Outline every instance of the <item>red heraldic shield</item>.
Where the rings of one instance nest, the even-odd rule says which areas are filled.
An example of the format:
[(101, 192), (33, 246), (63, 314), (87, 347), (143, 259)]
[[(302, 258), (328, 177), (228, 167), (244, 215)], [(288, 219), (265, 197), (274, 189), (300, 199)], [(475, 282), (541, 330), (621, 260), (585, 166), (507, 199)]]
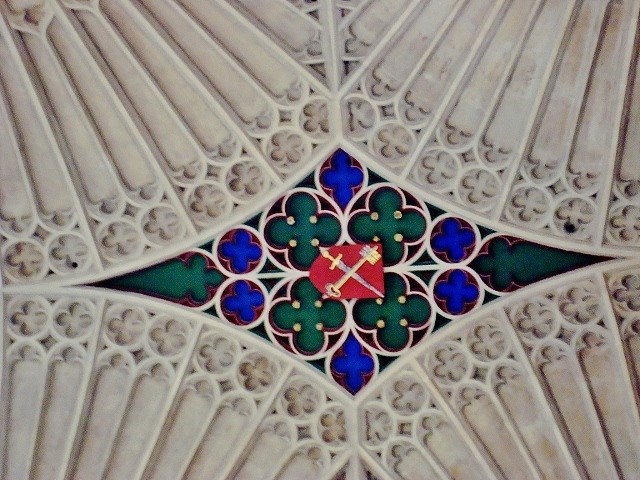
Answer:
[(320, 249), (320, 254), (311, 266), (309, 274), (311, 282), (323, 294), (324, 298), (347, 299), (384, 298), (384, 279), (382, 255), (382, 245), (375, 243), (371, 244), (363, 244), (336, 246)]

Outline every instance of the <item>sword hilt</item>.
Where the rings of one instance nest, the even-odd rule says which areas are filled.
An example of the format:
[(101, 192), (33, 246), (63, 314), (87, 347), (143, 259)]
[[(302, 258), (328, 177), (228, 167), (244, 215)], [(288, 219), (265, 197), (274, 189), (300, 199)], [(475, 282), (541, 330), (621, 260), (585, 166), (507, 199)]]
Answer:
[(334, 257), (329, 253), (328, 249), (322, 249), (321, 252), (322, 256), (327, 259), (331, 261), (330, 270), (334, 270), (337, 267), (341, 260), (343, 255), (338, 253), (338, 257)]

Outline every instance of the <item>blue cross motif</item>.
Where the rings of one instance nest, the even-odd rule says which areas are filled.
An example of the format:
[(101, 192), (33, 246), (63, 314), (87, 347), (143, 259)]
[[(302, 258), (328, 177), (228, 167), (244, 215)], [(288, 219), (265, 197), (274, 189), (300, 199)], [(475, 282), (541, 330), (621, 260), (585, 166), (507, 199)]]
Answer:
[(456, 263), (461, 261), (465, 258), (467, 249), (475, 243), (475, 235), (472, 229), (461, 225), (459, 220), (455, 218), (447, 218), (442, 222), (441, 231), (434, 235), (432, 239), (432, 245), (434, 252), (444, 254), (445, 260), (451, 262)]
[(341, 355), (338, 353), (332, 360), (331, 369), (341, 377), (338, 381), (352, 394), (357, 393), (364, 385), (367, 379), (366, 377), (372, 375), (374, 368), (374, 362), (370, 355), (367, 355), (363, 347), (358, 341), (353, 334), (350, 333), (339, 351), (343, 351)]
[(450, 313), (456, 315), (465, 312), (465, 305), (476, 301), (479, 296), (479, 291), (478, 287), (470, 282), (466, 273), (462, 270), (456, 269), (450, 271), (447, 279), (442, 281), (438, 281), (435, 286), (434, 292), (436, 296), (445, 301), (446, 310)]
[(362, 170), (353, 164), (349, 155), (339, 148), (333, 155), (329, 161), (328, 166), (323, 169), (320, 177), (320, 181), (324, 187), (331, 191), (331, 194), (343, 210), (355, 193), (358, 186), (362, 185), (364, 177)]
[(220, 243), (219, 251), (221, 255), (227, 259), (230, 263), (231, 268), (234, 273), (245, 273), (253, 268), (252, 262), (257, 262), (261, 258), (262, 250), (259, 245), (255, 243), (250, 232), (244, 229), (236, 229), (232, 234), (230, 238)]
[(256, 310), (263, 306), (264, 302), (264, 297), (261, 291), (257, 289), (252, 289), (251, 284), (247, 281), (241, 280), (234, 283), (231, 288), (232, 294), (222, 299), (222, 305), (223, 309), (229, 312), (246, 324), (250, 323), (256, 319)]

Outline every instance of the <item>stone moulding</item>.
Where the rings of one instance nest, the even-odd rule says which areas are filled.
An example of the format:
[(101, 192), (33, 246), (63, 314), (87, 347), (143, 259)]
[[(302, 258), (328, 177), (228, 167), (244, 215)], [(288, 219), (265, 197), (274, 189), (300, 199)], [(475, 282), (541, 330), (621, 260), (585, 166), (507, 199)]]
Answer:
[(379, 478), (415, 478), (417, 472), (429, 471), (438, 476), (456, 475), (465, 478), (501, 478), (550, 476), (579, 479), (584, 473), (631, 478), (637, 470), (638, 443), (633, 432), (640, 426), (635, 395), (638, 358), (633, 338), (640, 270), (637, 262), (611, 261), (528, 287), (484, 307), (439, 330), (376, 377), (354, 397), (327, 381), (312, 367), (251, 334), (205, 314), (146, 297), (92, 288), (39, 289), (37, 293), (10, 290), (3, 294), (3, 380), (0, 387), (3, 409), (3, 477), (20, 478), (27, 470), (46, 477), (55, 472), (77, 478), (200, 478), (216, 472), (232, 478), (257, 478), (265, 472), (264, 456), (275, 478), (338, 478), (344, 468), (349, 478), (359, 471), (369, 470)]

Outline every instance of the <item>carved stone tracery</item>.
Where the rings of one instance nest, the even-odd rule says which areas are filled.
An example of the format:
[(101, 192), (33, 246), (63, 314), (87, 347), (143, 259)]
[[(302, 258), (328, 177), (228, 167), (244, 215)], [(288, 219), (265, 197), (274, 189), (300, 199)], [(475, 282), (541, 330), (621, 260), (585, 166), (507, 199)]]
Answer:
[[(57, 290), (45, 284), (85, 284), (146, 266), (211, 239), (270, 204), (340, 147), (358, 157), (364, 167), (393, 180), (385, 187), (521, 237), (601, 255), (635, 256), (640, 248), (640, 181), (638, 165), (640, 59), (637, 36), (639, 1), (550, 1), (269, 0), (268, 8), (256, 1), (138, 0), (7, 0), (0, 4), (0, 263), (3, 298), (0, 477), (13, 478), (220, 478), (328, 479), (394, 478), (634, 478), (639, 470), (640, 282), (638, 268), (618, 263), (536, 285), (488, 307), (463, 305), (445, 329), (418, 337), (418, 328), (409, 328), (407, 347), (394, 365), (383, 371), (375, 354), (385, 351), (365, 318), (353, 329), (369, 345), (355, 354), (370, 367), (370, 382), (354, 399), (300, 362), (217, 318), (143, 298), (84, 288)], [(450, 308), (432, 296), (436, 283), (455, 281), (437, 273), (428, 287), (401, 269), (421, 256), (408, 247), (395, 267), (411, 292), (440, 312)], [(321, 346), (326, 371), (347, 354), (351, 324)], [(466, 263), (458, 269), (495, 296), (511, 289), (501, 290), (491, 272), (481, 278)], [(235, 289), (238, 272), (206, 257), (227, 273), (216, 300)], [(271, 296), (249, 272), (248, 294)], [(479, 240), (459, 263), (484, 255)], [(265, 253), (247, 268), (268, 269)], [(435, 230), (438, 217), (429, 214), (425, 236)], [(438, 266), (450, 261), (427, 245)], [(335, 198), (313, 193), (325, 203), (337, 210)], [(365, 307), (345, 305), (345, 319)], [(258, 311), (251, 322), (263, 322), (269, 314)], [(348, 214), (362, 214), (353, 201)]]

